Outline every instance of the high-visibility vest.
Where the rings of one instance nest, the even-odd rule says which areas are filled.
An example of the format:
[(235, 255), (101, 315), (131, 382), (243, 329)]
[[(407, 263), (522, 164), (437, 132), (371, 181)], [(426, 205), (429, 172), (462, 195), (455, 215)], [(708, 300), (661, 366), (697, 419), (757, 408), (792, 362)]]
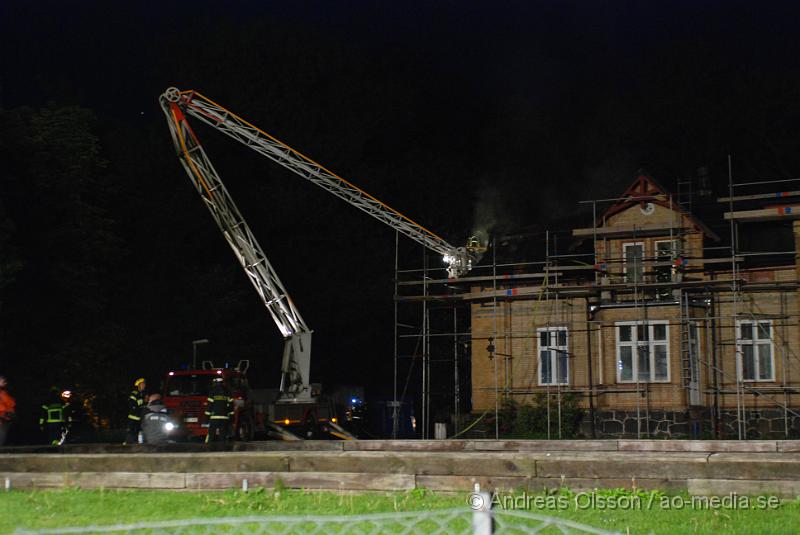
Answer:
[(42, 405), (43, 412), (40, 418), (40, 425), (47, 423), (65, 423), (64, 412), (64, 404), (50, 404), (48, 405)]
[(207, 400), (207, 404), (205, 414), (211, 420), (228, 420), (233, 414), (233, 398), (223, 393), (213, 393)]
[(129, 397), (129, 412), (127, 418), (134, 421), (140, 421), (141, 417), (142, 409), (144, 402), (142, 393), (137, 389), (132, 391)]

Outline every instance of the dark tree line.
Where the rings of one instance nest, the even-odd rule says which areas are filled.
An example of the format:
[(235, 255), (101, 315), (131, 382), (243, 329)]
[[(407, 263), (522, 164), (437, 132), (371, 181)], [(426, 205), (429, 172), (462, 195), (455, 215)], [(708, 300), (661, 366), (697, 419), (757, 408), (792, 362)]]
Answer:
[(49, 106), (36, 110), (25, 108), (0, 113), (0, 149), (5, 166), (2, 194), (5, 219), (3, 240), (2, 301), (2, 324), (3, 366), (16, 383), (26, 407), (44, 384), (60, 384), (69, 376), (71, 387), (79, 385), (107, 396), (108, 390), (101, 385), (119, 367), (115, 359), (125, 335), (125, 327), (110, 313), (124, 253), (123, 244), (109, 211), (112, 180), (96, 134), (93, 112), (76, 106), (62, 107)]

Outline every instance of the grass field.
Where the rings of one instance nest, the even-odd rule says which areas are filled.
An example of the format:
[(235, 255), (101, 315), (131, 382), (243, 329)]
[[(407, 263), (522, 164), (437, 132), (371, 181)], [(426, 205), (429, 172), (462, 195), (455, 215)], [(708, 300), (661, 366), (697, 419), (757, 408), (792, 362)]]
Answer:
[[(197, 518), (256, 515), (334, 515), (416, 511), (461, 507), (467, 510), (467, 494), (442, 494), (421, 490), (399, 493), (340, 494), (327, 492), (310, 492), (279, 489), (256, 489), (246, 493), (233, 491), (215, 492), (121, 491), (82, 490), (16, 491), (0, 494), (0, 533), (10, 533), (19, 528), (42, 528)], [(594, 495), (584, 494), (578, 495), (566, 491), (553, 495), (529, 495), (527, 511), (565, 518), (604, 529), (630, 533), (686, 533), (766, 534), (797, 533), (800, 529), (800, 501), (785, 501), (763, 509), (721, 508), (716, 510), (668, 509), (664, 507), (690, 499), (687, 495), (668, 495), (641, 492), (635, 495), (625, 491), (601, 491)], [(513, 497), (500, 497), (512, 501)]]

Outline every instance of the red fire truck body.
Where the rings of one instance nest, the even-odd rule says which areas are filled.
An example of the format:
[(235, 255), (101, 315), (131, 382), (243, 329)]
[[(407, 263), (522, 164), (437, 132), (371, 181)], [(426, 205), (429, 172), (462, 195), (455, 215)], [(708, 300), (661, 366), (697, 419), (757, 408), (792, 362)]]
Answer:
[(171, 371), (167, 374), (164, 385), (163, 400), (168, 410), (184, 428), (189, 438), (203, 438), (207, 435), (208, 421), (205, 412), (214, 377), (223, 377), (223, 383), (234, 400), (234, 414), (229, 426), (233, 437), (247, 441), (252, 437), (253, 427), (252, 407), (246, 375), (237, 369), (211, 369), (179, 370)]

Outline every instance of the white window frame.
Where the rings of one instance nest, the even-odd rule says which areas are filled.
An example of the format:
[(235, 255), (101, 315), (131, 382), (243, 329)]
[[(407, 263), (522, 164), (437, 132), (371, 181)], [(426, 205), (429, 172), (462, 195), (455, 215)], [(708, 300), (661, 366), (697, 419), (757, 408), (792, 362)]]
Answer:
[(642, 254), (641, 262), (639, 268), (641, 272), (639, 278), (636, 282), (641, 283), (644, 281), (644, 263), (646, 255), (646, 249), (645, 242), (625, 242), (622, 244), (623, 262), (623, 273), (625, 281), (629, 283), (634, 281), (628, 280), (628, 270), (627, 249), (630, 247), (641, 246)]
[[(539, 386), (560, 386), (569, 385), (569, 369), (570, 371), (568, 344), (569, 344), (569, 332), (567, 327), (544, 327), (537, 329), (537, 378)], [(551, 382), (546, 382), (542, 380), (542, 351), (549, 351), (551, 378)], [(563, 355), (566, 360), (566, 370), (561, 382), (558, 383), (559, 357)], [(557, 343), (557, 333), (562, 331), (565, 333), (565, 345), (552, 344), (554, 337)], [(544, 331), (550, 333), (549, 339), (550, 343), (544, 347), (542, 344), (542, 339), (541, 335)]]
[[(649, 321), (624, 321), (615, 323), (616, 337), (616, 377), (617, 383), (629, 384), (634, 383), (671, 383), (670, 325), (668, 320), (651, 320)], [(655, 379), (655, 350), (655, 346), (665, 346), (666, 356), (666, 378), (660, 379)], [(631, 347), (631, 379), (622, 379), (621, 347)], [(650, 373), (648, 379), (637, 379), (639, 374), (639, 351), (643, 348), (648, 352)], [(654, 340), (654, 329), (655, 325), (665, 325), (665, 340)], [(631, 327), (631, 341), (620, 341), (620, 330), (622, 326)], [(643, 326), (647, 328), (647, 340), (638, 341), (638, 326)]]
[[(753, 319), (755, 320), (736, 320), (736, 367), (738, 380), (744, 382), (775, 382), (775, 376), (774, 326), (772, 320)], [(759, 378), (760, 374), (760, 360), (757, 349), (760, 346), (768, 346), (770, 354), (770, 366), (771, 374), (769, 378)], [(754, 378), (748, 379), (743, 377), (744, 366), (743, 365), (744, 353), (743, 346), (753, 346), (753, 362)], [(768, 339), (758, 338), (758, 324), (768, 324), (770, 335)], [(752, 339), (742, 339), (742, 326), (751, 325)]]
[[(680, 248), (680, 241), (676, 239), (662, 239), (653, 241), (653, 258), (656, 263), (667, 261), (671, 262), (680, 255), (679, 246)], [(659, 246), (662, 244), (668, 244), (669, 248), (668, 249), (669, 253), (668, 257), (659, 257)], [(672, 271), (673, 265), (667, 267), (665, 266), (658, 267), (655, 271), (659, 269), (666, 269)]]
[[(654, 274), (653, 281), (658, 283), (663, 282), (674, 282), (675, 278), (675, 271), (673, 261), (678, 255), (679, 240), (675, 239), (662, 239), (653, 241), (653, 257), (655, 265), (665, 262), (670, 264), (666, 266), (660, 265), (653, 269)], [(673, 293), (671, 288), (659, 287), (655, 292), (656, 298), (661, 300), (672, 299)], [(668, 255), (664, 257), (660, 256), (659, 246), (666, 243)], [(667, 280), (660, 280), (662, 275), (668, 275)]]
[(654, 241), (654, 256), (657, 261), (659, 260), (658, 255), (659, 251), (658, 250), (659, 244), (666, 243), (671, 244), (670, 249), (671, 257), (678, 257), (681, 253), (680, 249), (681, 243), (679, 239), (674, 238), (672, 239), (662, 239)]

